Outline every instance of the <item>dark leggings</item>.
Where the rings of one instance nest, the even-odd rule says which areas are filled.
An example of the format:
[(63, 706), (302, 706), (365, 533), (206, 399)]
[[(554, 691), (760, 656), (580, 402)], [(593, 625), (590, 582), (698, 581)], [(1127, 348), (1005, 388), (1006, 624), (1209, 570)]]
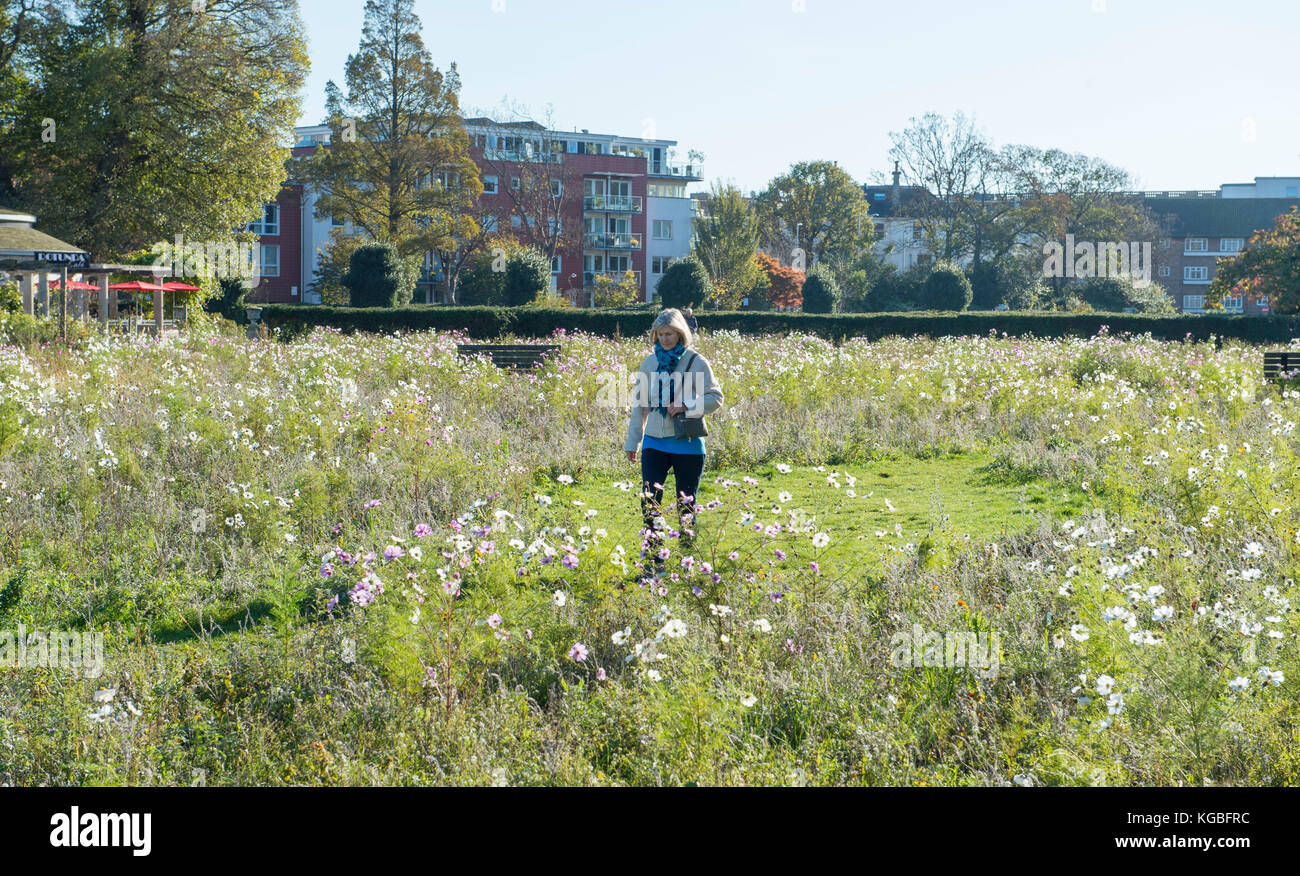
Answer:
[[(675, 486), (677, 493), (690, 497), (689, 503), (682, 502), (679, 497), (676, 503), (681, 524), (693, 528), (694, 515), (693, 510), (705, 461), (704, 454), (684, 454), (668, 453), (652, 448), (643, 448), (641, 457), (642, 467), (642, 510), (646, 528), (653, 528), (653, 515), (662, 507), (663, 489), (655, 489), (654, 484), (665, 484), (670, 467), (675, 473)], [(653, 491), (653, 502), (644, 495), (647, 491)]]

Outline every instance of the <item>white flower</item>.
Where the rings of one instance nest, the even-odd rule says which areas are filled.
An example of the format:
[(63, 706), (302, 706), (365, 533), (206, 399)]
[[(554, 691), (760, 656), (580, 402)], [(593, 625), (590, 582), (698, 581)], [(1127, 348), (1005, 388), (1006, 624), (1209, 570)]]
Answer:
[(616, 645), (623, 645), (631, 635), (631, 627), (627, 626), (622, 630), (617, 631), (611, 636), (612, 642)]
[(731, 607), (712, 604), (709, 604), (709, 610), (714, 616), (725, 617), (733, 613)]
[(743, 705), (748, 708), (754, 706), (758, 699), (752, 695), (746, 695), (740, 699), (742, 704)]
[(1165, 605), (1157, 607), (1153, 612), (1153, 620), (1160, 622), (1167, 620), (1173, 616), (1174, 610), (1172, 606)]
[(574, 479), (570, 476), (566, 474), (562, 474), (557, 476), (556, 480), (560, 483), (568, 485), (573, 483)]
[(685, 636), (687, 632), (686, 624), (682, 620), (674, 618), (665, 623), (657, 635), (669, 638), (681, 638)]
[(819, 532), (814, 535), (812, 541), (815, 548), (824, 548), (829, 544), (830, 538), (828, 534), (824, 532)]
[(659, 682), (662, 678), (662, 675), (657, 670), (649, 669), (646, 672), (646, 677), (651, 681)]
[(1242, 552), (1244, 557), (1252, 558), (1256, 558), (1263, 555), (1263, 545), (1259, 542), (1253, 541), (1246, 544)]
[(779, 472), (784, 474), (792, 472), (792, 467), (787, 464), (783, 463), (777, 463), (775, 467)]
[(1271, 686), (1279, 686), (1285, 681), (1283, 671), (1279, 670), (1273, 670), (1267, 666), (1263, 666), (1257, 671), (1263, 680)]
[(771, 623), (765, 618), (760, 618), (752, 622), (756, 631), (766, 633), (771, 631)]
[(1248, 678), (1242, 676), (1238, 676), (1229, 682), (1229, 686), (1230, 690), (1238, 692), (1248, 689), (1250, 683)]
[(1117, 692), (1111, 694), (1107, 700), (1108, 713), (1111, 715), (1117, 715), (1121, 713), (1124, 707), (1124, 701), (1122, 695)]
[(94, 695), (94, 701), (100, 703), (107, 703), (111, 702), (117, 692), (117, 688), (104, 688), (96, 691)]
[(1089, 628), (1081, 624), (1076, 624), (1071, 627), (1070, 632), (1071, 637), (1080, 642), (1087, 641), (1090, 637), (1090, 633)]
[(783, 490), (778, 496), (779, 501), (784, 503), (792, 500), (792, 494)]
[(556, 589), (553, 594), (553, 601), (557, 607), (563, 607), (567, 601), (567, 597), (564, 591)]
[(1108, 675), (1104, 674), (1097, 679), (1096, 688), (1098, 693), (1104, 696), (1111, 693), (1116, 679)]

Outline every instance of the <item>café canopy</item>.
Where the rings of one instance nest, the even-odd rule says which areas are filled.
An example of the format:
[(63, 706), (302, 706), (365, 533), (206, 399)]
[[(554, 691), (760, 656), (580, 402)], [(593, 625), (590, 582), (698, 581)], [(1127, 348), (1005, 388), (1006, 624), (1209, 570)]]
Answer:
[[(24, 312), (50, 314), (50, 290), (58, 290), (63, 296), (62, 318), (66, 319), (69, 290), (75, 292), (73, 306), (78, 316), (87, 317), (89, 303), (85, 292), (98, 289), (99, 321), (106, 326), (117, 311), (116, 297), (110, 300), (109, 274), (146, 275), (153, 283), (140, 283), (138, 291), (154, 292), (155, 329), (160, 333), (163, 328), (163, 296), (166, 291), (176, 291), (176, 284), (161, 285), (162, 276), (170, 276), (170, 271), (151, 266), (91, 264), (89, 253), (35, 229), (36, 219), (33, 215), (0, 208), (0, 271), (16, 274), (22, 294)], [(80, 274), (92, 282), (70, 281), (69, 274)], [(60, 278), (50, 282), (50, 274), (57, 274)]]

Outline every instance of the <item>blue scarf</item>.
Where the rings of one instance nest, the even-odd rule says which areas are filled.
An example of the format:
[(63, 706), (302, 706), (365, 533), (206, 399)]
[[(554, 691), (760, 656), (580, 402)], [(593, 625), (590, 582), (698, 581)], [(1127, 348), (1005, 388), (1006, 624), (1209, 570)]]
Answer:
[[(680, 360), (685, 351), (684, 344), (680, 339), (675, 347), (671, 350), (664, 350), (661, 346), (659, 341), (656, 337), (654, 344), (655, 353), (658, 362), (656, 372), (661, 373), (670, 373), (675, 371)], [(673, 381), (668, 379), (668, 403), (672, 404), (674, 400), (673, 395)], [(667, 406), (661, 405), (657, 410), (666, 415)]]

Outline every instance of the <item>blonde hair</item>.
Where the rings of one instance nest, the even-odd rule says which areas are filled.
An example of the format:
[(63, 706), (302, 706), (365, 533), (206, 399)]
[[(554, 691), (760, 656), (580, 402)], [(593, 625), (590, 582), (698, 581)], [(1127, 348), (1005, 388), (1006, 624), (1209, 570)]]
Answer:
[(649, 333), (650, 345), (654, 348), (658, 330), (665, 327), (673, 329), (681, 336), (682, 343), (684, 348), (690, 348), (694, 342), (694, 337), (681, 311), (675, 308), (669, 308), (661, 312), (654, 321)]

